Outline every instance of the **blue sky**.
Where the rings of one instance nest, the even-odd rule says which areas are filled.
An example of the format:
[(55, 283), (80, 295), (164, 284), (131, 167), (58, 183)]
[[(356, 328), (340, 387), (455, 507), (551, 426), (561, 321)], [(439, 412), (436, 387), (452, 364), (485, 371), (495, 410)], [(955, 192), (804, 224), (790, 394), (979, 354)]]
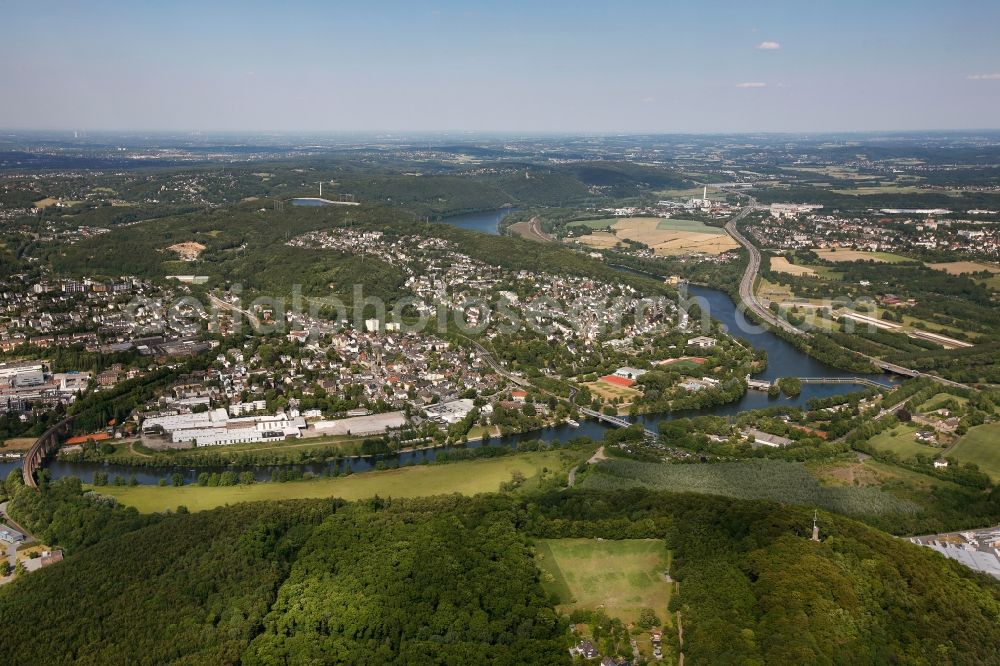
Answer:
[(619, 131), (702, 132), (997, 128), (1000, 123), (1000, 1), (896, 2), (834, 0), (698, 2), (662, 1), (354, 2), (145, 2), (0, 1), (0, 128), (346, 131), (363, 130)]

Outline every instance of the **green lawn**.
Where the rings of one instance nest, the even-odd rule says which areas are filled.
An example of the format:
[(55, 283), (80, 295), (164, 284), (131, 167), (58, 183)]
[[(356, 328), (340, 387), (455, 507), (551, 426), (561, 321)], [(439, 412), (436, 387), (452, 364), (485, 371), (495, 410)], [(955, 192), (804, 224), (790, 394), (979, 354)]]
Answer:
[(995, 481), (1000, 481), (1000, 421), (971, 428), (947, 454), (962, 462), (969, 462), (977, 464), (982, 472), (987, 474)]
[(902, 459), (912, 459), (918, 454), (930, 456), (938, 456), (943, 453), (943, 449), (920, 443), (916, 441), (915, 436), (918, 431), (918, 427), (908, 424), (902, 424), (885, 430), (868, 441), (876, 450), (895, 453)]
[(543, 539), (536, 542), (536, 562), (542, 574), (542, 585), (548, 595), (558, 595), (560, 610), (568, 612), (576, 608), (595, 610), (601, 607), (611, 617), (617, 617), (626, 623), (635, 622), (642, 608), (652, 608), (662, 622), (669, 625), (667, 606), (670, 598), (671, 586), (663, 575), (669, 567), (670, 554), (661, 540)]
[(366, 472), (344, 477), (287, 483), (269, 482), (245, 486), (203, 487), (191, 484), (181, 487), (143, 485), (130, 487), (108, 486), (96, 489), (102, 494), (114, 496), (123, 504), (134, 506), (142, 513), (158, 512), (183, 505), (192, 511), (201, 511), (224, 505), (251, 501), (339, 497), (350, 501), (378, 495), (384, 497), (411, 497), (455, 493), (470, 495), (498, 490), (502, 482), (509, 481), (513, 472), (518, 471), (529, 479), (540, 479), (546, 467), (548, 475), (566, 469), (579, 459), (585, 459), (593, 451), (546, 451), (506, 456), (499, 458), (435, 465), (416, 466), (380, 472)]
[(955, 396), (945, 392), (941, 392), (933, 396), (918, 407), (920, 412), (930, 412), (941, 408), (950, 402), (955, 402), (962, 406), (967, 405), (968, 399), (963, 397)]

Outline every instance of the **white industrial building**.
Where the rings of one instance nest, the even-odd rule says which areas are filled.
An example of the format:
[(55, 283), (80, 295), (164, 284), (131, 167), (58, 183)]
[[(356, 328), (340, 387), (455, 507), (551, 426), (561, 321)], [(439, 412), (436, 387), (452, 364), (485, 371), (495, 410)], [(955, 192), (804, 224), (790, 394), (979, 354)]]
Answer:
[(194, 442), (197, 447), (257, 442), (279, 441), (289, 437), (300, 437), (302, 430), (306, 428), (305, 417), (282, 414), (231, 418), (224, 409), (219, 408), (205, 412), (167, 415), (148, 418), (143, 422), (143, 431), (149, 433), (161, 428), (165, 434), (169, 435), (173, 443)]

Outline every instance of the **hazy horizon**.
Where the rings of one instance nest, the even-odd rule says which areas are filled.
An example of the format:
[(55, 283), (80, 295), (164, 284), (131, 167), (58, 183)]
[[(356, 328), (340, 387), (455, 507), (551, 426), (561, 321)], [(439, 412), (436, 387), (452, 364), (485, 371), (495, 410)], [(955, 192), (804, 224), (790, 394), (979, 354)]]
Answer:
[(556, 3), (540, 6), (517, 1), (500, 6), (446, 1), (422, 4), (391, 2), (372, 7), (351, 3), (298, 2), (280, 7), (259, 2), (198, 4), (186, 0), (163, 7), (112, 1), (79, 4), (61, 1), (26, 4), (0, 1), (5, 18), (0, 56), (9, 66), (0, 71), (5, 104), (0, 113), (0, 127), (9, 130), (46, 131), (309, 133), (657, 134), (852, 133), (927, 131), (982, 131), (995, 128), (1000, 108), (1000, 42), (992, 32), (1000, 22), (1000, 4), (969, 1), (941, 5), (923, 0), (902, 8), (856, 1), (803, 6), (788, 2), (724, 3), (708, 8), (692, 2)]

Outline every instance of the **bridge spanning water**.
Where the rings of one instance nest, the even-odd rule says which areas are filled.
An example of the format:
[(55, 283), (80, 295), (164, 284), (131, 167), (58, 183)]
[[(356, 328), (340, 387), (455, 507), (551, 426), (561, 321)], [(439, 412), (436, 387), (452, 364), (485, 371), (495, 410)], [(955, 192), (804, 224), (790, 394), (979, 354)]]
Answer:
[(53, 454), (58, 450), (61, 438), (70, 433), (72, 424), (75, 417), (71, 416), (60, 421), (46, 430), (41, 437), (34, 442), (24, 457), (22, 469), (23, 480), (28, 487), (37, 488), (35, 473), (42, 465), (46, 456)]
[[(609, 415), (587, 408), (579, 408), (580, 413), (618, 428), (628, 428), (636, 424), (620, 417)], [(648, 428), (644, 428), (644, 433), (647, 438), (656, 439), (659, 435)]]

